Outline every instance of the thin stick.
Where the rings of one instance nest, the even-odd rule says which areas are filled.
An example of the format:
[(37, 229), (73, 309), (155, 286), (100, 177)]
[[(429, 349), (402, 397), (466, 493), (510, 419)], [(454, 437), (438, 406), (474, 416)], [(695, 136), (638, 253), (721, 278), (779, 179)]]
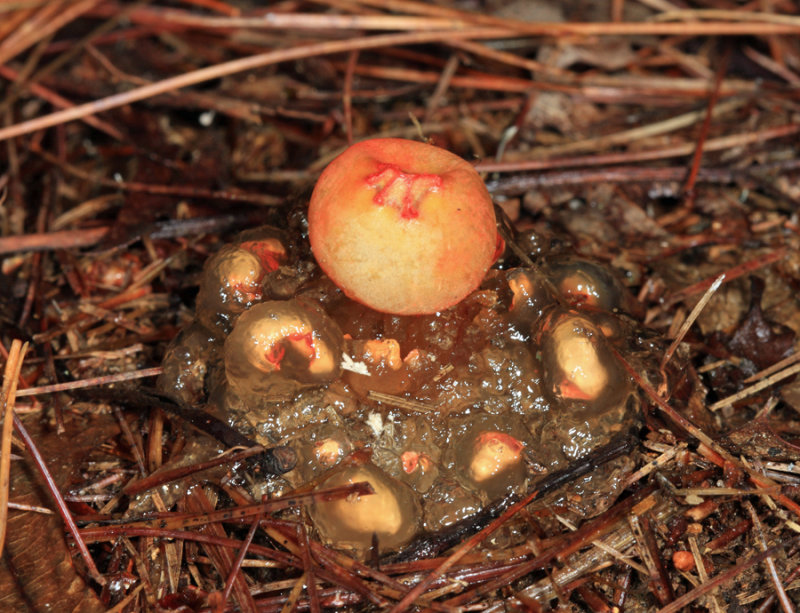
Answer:
[(8, 502), (8, 507), (12, 509), (37, 513), (48, 515), (52, 515), (55, 513), (53, 511), (47, 508), (33, 505), (29, 505), (11, 502)]
[[(771, 479), (757, 473), (743, 463), (706, 434), (688, 419), (679, 413), (664, 400), (649, 383), (644, 380), (640, 375), (622, 355), (612, 347), (611, 351), (626, 371), (663, 413), (712, 451), (720, 457), (720, 463), (725, 460), (747, 472), (752, 482), (760, 489), (777, 484)], [(790, 498), (781, 493), (776, 493), (775, 498), (784, 506), (800, 518), (800, 506)]]
[(432, 413), (435, 408), (428, 404), (421, 402), (407, 399), (396, 395), (370, 390), (367, 393), (367, 397), (372, 400), (390, 405), (404, 410), (421, 413)]
[(743, 35), (747, 33), (753, 35), (787, 34), (800, 32), (800, 18), (785, 16), (780, 21), (774, 20), (775, 14), (747, 12), (748, 18), (753, 15), (752, 23), (733, 23), (722, 21), (701, 22), (699, 18), (705, 15), (702, 11), (682, 11), (680, 16), (688, 21), (664, 23), (646, 22), (599, 22), (581, 23), (525, 22), (458, 10), (420, 1), (406, 0), (358, 0), (359, 5), (376, 6), (384, 10), (462, 19), (469, 23), (488, 26), (512, 28), (519, 33), (531, 35), (554, 37), (581, 36), (657, 35), (674, 36), (693, 36)]
[(677, 9), (654, 16), (654, 21), (700, 20), (705, 19), (715, 19), (735, 21), (742, 21), (772, 23), (791, 23), (795, 24), (800, 23), (800, 19), (796, 16), (762, 12), (724, 10), (711, 9), (683, 10)]
[[(769, 556), (764, 560), (774, 585), (777, 596), (785, 613), (794, 613), (795, 610), (790, 601), (779, 577), (773, 556)], [(751, 517), (756, 534), (759, 547), (762, 551), (766, 550), (768, 546), (763, 531), (762, 524), (752, 503), (748, 499), (744, 503), (747, 510)]]
[[(226, 17), (204, 16), (177, 9), (142, 8), (129, 14), (130, 20), (136, 23), (150, 24), (156, 22), (210, 30), (240, 28), (263, 30), (317, 30), (334, 29), (357, 30), (458, 30), (479, 25), (509, 29), (521, 34), (544, 36), (591, 36), (646, 35), (746, 35), (795, 34), (800, 32), (800, 18), (788, 16), (776, 19), (774, 14), (744, 11), (748, 17), (730, 17), (741, 12), (726, 11), (720, 16), (701, 11), (680, 11), (668, 14), (672, 19), (646, 22), (530, 22), (513, 19), (492, 17), (479, 13), (427, 6), (421, 2), (370, 0), (359, 4), (415, 15), (306, 13), (272, 12), (256, 17)], [(104, 9), (98, 9), (93, 13), (105, 16), (121, 9), (111, 5)], [(700, 21), (704, 16), (708, 21)]]
[(252, 523), (247, 535), (232, 566), (224, 589), (222, 601), (226, 603), (230, 595), (233, 587), (234, 581), (242, 566), (242, 563), (249, 548), (254, 536), (260, 522), (260, 518), (256, 517)]
[(0, 129), (0, 141), (23, 135), (65, 123), (193, 85), (230, 75), (274, 64), (306, 58), (357, 50), (432, 42), (452, 38), (501, 38), (511, 36), (511, 31), (485, 28), (468, 28), (460, 31), (447, 31), (413, 32), (362, 37), (338, 41), (328, 41), (272, 51), (237, 59), (188, 72), (127, 91)]
[(27, 343), (23, 345), (20, 340), (14, 339), (11, 346), (5, 368), (2, 389), (0, 393), (0, 408), (3, 414), (2, 438), (0, 444), (0, 556), (3, 551), (7, 528), (8, 508), (10, 484), (10, 473), (13, 421), (15, 397), (22, 364), (27, 347)]
[[(34, 95), (50, 103), (59, 108), (69, 108), (74, 107), (73, 103), (55, 92), (37, 83), (31, 82), (23, 84), (23, 88), (27, 89)], [(120, 141), (124, 140), (122, 133), (109, 123), (94, 117), (87, 117), (84, 121), (91, 126), (99, 130)], [(8, 80), (13, 83), (17, 83), (20, 78), (20, 73), (8, 66), (0, 65), (0, 76)]]
[(299, 523), (297, 528), (298, 536), (298, 543), (301, 548), (301, 557), (304, 566), (307, 579), (306, 588), (311, 613), (320, 613), (321, 609), (317, 585), (315, 562), (311, 552), (312, 546), (308, 533), (303, 523)]
[(714, 86), (709, 99), (704, 119), (697, 139), (697, 143), (683, 188), (684, 200), (683, 206), (687, 209), (692, 209), (694, 205), (695, 189), (698, 174), (713, 116), (713, 111), (719, 100), (721, 87), (729, 62), (732, 47), (727, 45), (725, 53), (719, 64), (715, 78)]
[(794, 366), (787, 368), (764, 379), (734, 394), (716, 402), (708, 408), (712, 411), (716, 411), (724, 407), (732, 404), (746, 397), (756, 393), (788, 377), (800, 372), (800, 364), (795, 364)]
[(662, 370), (667, 364), (682, 341), (686, 333), (710, 300), (713, 295), (719, 288), (727, 276), (723, 273), (715, 280), (705, 293), (699, 302), (697, 303), (679, 329), (673, 341), (665, 353), (661, 363)]
[(774, 364), (743, 380), (742, 383), (749, 384), (760, 380), (764, 377), (771, 375), (799, 361), (800, 361), (800, 353), (793, 353), (792, 355)]
[(131, 498), (144, 491), (158, 486), (223, 464), (239, 462), (248, 458), (262, 454), (267, 450), (259, 445), (234, 453), (225, 452), (214, 459), (186, 466), (182, 466), (154, 473), (142, 479), (130, 481), (122, 488), (122, 492)]
[(769, 557), (795, 544), (800, 541), (800, 537), (795, 537), (787, 541), (781, 542), (733, 567), (728, 570), (717, 575), (706, 583), (702, 584), (683, 595), (677, 598), (668, 605), (658, 610), (657, 613), (676, 613), (702, 596), (759, 563)]
[(31, 24), (25, 24), (29, 27), (20, 28), (15, 34), (6, 39), (0, 47), (0, 65), (5, 64), (14, 57), (36, 42), (45, 38), (54, 33), (62, 27), (76, 19), (96, 5), (99, 0), (85, 0), (61, 7), (56, 7), (56, 13), (39, 22), (39, 27), (31, 28)]
[[(787, 251), (782, 247), (742, 263), (729, 269), (725, 273), (725, 281), (729, 282), (756, 270), (772, 264), (786, 257)], [(662, 307), (667, 308), (689, 296), (705, 291), (709, 287), (717, 280), (710, 277), (682, 289), (666, 298)]]
[(465, 555), (508, 521), (512, 517), (538, 497), (539, 491), (535, 490), (511, 506), (501, 515), (480, 531), (461, 544), (448, 558), (415, 586), (391, 609), (390, 613), (400, 613), (406, 610), (438, 579), (462, 559)]
[(18, 397), (33, 396), (88, 388), (113, 383), (125, 382), (132, 380), (160, 375), (162, 371), (162, 367), (154, 367), (130, 372), (91, 378), (77, 381), (47, 385), (20, 390), (17, 394)]
[(105, 585), (106, 581), (97, 568), (62, 496), (43, 458), (39, 452), (33, 440), (18, 417), (14, 414), (13, 419), (14, 426), (33, 458), (38, 469), (45, 480), (48, 488), (56, 503), (58, 510), (83, 558), (91, 577), (101, 585)]
[[(245, 519), (317, 502), (343, 499), (353, 495), (360, 496), (372, 495), (374, 491), (368, 482), (358, 482), (350, 484), (330, 487), (322, 490), (285, 496), (250, 505), (219, 509), (203, 513), (187, 512), (183, 513), (173, 512), (157, 513), (150, 517), (118, 523), (111, 523), (110, 527), (116, 528), (157, 527), (168, 529), (175, 527), (184, 528), (222, 522), (238, 522)], [(95, 523), (103, 523), (95, 516), (90, 516)]]
[[(567, 157), (552, 157), (547, 154), (548, 149), (541, 149), (541, 159), (520, 160), (503, 162), (486, 161), (477, 163), (474, 167), (480, 172), (489, 172), (512, 173), (529, 170), (540, 170), (565, 167), (596, 166), (656, 160), (690, 155), (696, 144), (688, 142), (660, 148), (601, 154)], [(784, 137), (800, 132), (800, 126), (794, 123), (761, 130), (739, 133), (716, 138), (706, 142), (705, 151), (717, 151), (761, 143), (767, 140)]]
[(20, 251), (37, 251), (76, 248), (91, 246), (95, 244), (108, 234), (109, 227), (97, 227), (77, 230), (67, 230), (0, 237), (0, 255)]

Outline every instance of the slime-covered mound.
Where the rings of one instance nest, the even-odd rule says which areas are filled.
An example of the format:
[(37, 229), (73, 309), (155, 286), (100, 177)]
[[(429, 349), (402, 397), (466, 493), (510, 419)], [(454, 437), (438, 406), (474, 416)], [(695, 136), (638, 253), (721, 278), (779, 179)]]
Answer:
[[(198, 312), (197, 320), (180, 335), (165, 360), (161, 388), (188, 403), (207, 402), (222, 418), (265, 445), (290, 444), (299, 454), (297, 469), (265, 485), (273, 494), (314, 482), (321, 489), (366, 479), (377, 493), (313, 506), (310, 516), (323, 539), (337, 546), (364, 551), (377, 539), (382, 551), (397, 548), (421, 530), (436, 530), (473, 513), (498, 496), (523, 491), (531, 481), (565, 466), (638, 423), (638, 396), (614, 355), (615, 350), (639, 365), (647, 360), (648, 342), (625, 311), (631, 304), (621, 285), (605, 267), (569, 256), (550, 253), (539, 268), (516, 267), (490, 271), (481, 286), (458, 304), (437, 314), (406, 316), (383, 314), (347, 297), (305, 257), (289, 258), (278, 269), (263, 274), (258, 298), (233, 319), (226, 310)], [(610, 504), (632, 462), (623, 457), (572, 484), (549, 499), (564, 512), (592, 515)], [(275, 281), (280, 276), (294, 280), (293, 291)], [(206, 275), (220, 274), (213, 257)], [(236, 242), (223, 251), (240, 249)]]
[[(535, 265), (514, 265), (510, 255), (501, 269), (490, 270), (498, 243), (492, 205), (480, 180), (467, 163), (435, 147), (391, 139), (367, 141), (351, 148), (331, 164), (315, 190), (308, 213), (312, 256), (299, 229), (293, 238), (271, 227), (249, 231), (210, 259), (203, 275), (195, 322), (183, 331), (166, 356), (159, 387), (187, 404), (205, 402), (223, 418), (264, 445), (292, 445), (300, 458), (294, 471), (254, 488), (274, 495), (311, 484), (320, 490), (366, 480), (375, 493), (315, 504), (309, 514), (322, 540), (363, 553), (376, 542), (381, 552), (399, 548), (421, 530), (437, 530), (479, 510), (493, 498), (525, 490), (530, 482), (562, 468), (639, 423), (639, 399), (616, 355), (621, 355), (644, 371), (651, 367), (652, 342), (635, 324), (636, 303), (610, 269), (564, 253), (547, 252), (541, 239), (523, 258)], [(547, 500), (564, 514), (593, 515), (612, 503), (632, 462), (624, 456), (576, 480)]]

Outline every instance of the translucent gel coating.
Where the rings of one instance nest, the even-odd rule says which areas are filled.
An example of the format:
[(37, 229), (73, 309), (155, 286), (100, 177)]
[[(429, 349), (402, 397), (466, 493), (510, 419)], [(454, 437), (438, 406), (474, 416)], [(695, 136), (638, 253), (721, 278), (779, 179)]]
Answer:
[(596, 337), (592, 327), (587, 325), (585, 321), (576, 318), (566, 320), (558, 324), (553, 330), (552, 334), (555, 347), (555, 359), (564, 376), (560, 391), (562, 395), (580, 399), (592, 400), (600, 395), (608, 384), (609, 374), (601, 362), (592, 338)]
[(376, 493), (366, 496), (353, 496), (335, 501), (316, 503), (312, 510), (313, 519), (323, 539), (334, 542), (340, 547), (364, 550), (371, 546), (373, 535), (377, 536), (381, 551), (395, 549), (411, 539), (418, 527), (420, 514), (419, 507), (410, 489), (387, 475), (372, 464), (350, 468), (326, 480), (319, 488), (325, 488), (367, 481)]
[(546, 279), (541, 273), (528, 268), (516, 268), (506, 272), (507, 285), (511, 295), (511, 299), (508, 309), (509, 316), (520, 331), (526, 333), (530, 330), (530, 326), (539, 318), (546, 307), (554, 303), (554, 296)]
[(463, 420), (463, 425), (459, 426), (457, 417), (453, 426), (457, 433), (453, 437), (445, 460), (451, 462), (459, 479), (467, 488), (490, 498), (496, 498), (520, 487), (525, 480), (527, 471), (523, 455), (529, 434), (515, 416), (507, 414), (491, 415), (478, 413)]
[(480, 177), (470, 164), (448, 151), (426, 144), (398, 139), (373, 139), (351, 146), (326, 168), (316, 185), (309, 204), (309, 237), (314, 255), (324, 272), (350, 297), (379, 311), (397, 314), (434, 313), (456, 304), (477, 287), (496, 258), (498, 239), (492, 201)]
[(157, 380), (157, 387), (160, 392), (179, 400), (188, 406), (202, 404), (205, 393), (205, 381), (210, 362), (216, 358), (223, 341), (206, 327), (195, 321), (181, 331), (177, 337), (170, 343), (162, 362), (162, 371)]
[(227, 245), (209, 259), (204, 268), (196, 304), (197, 317), (203, 324), (212, 329), (219, 327), (225, 329), (234, 317), (262, 298), (261, 284), (265, 271), (258, 257), (249, 251), (233, 245)]
[(241, 391), (252, 393), (268, 392), (288, 380), (303, 384), (325, 384), (339, 377), (342, 351), (342, 340), (341, 333), (335, 323), (320, 310), (295, 300), (265, 302), (254, 306), (238, 317), (233, 330), (226, 340), (224, 350), (226, 378)]
[(642, 317), (641, 306), (627, 290), (618, 276), (612, 269), (582, 258), (572, 257), (553, 258), (545, 264), (545, 271), (550, 277), (553, 284), (572, 307), (580, 309), (585, 308), (611, 311), (622, 311)]
[(622, 400), (629, 391), (629, 380), (607, 345), (607, 340), (601, 329), (587, 316), (570, 311), (553, 310), (545, 319), (541, 336), (542, 356), (545, 375), (545, 385), (556, 399), (578, 401), (595, 413), (601, 413), (611, 408)]
[[(572, 258), (552, 259), (535, 268), (492, 271), (482, 284), (456, 306), (437, 313), (408, 316), (384, 314), (344, 298), (328, 276), (302, 277), (283, 302), (270, 293), (266, 281), (273, 275), (317, 268), (306, 258), (295, 268), (282, 263), (278, 272), (268, 272), (281, 245), (249, 238), (237, 241), (238, 248), (257, 256), (264, 270), (264, 295), (241, 314), (226, 341), (218, 328), (210, 338), (218, 349), (206, 353), (184, 350), (165, 369), (172, 383), (196, 394), (207, 391), (233, 424), (253, 432), (263, 445), (286, 439), (299, 453), (298, 469), (284, 477), (292, 487), (302, 487), (351, 469), (351, 454), (371, 450), (367, 466), (321, 486), (367, 479), (384, 495), (321, 505), (309, 512), (322, 539), (333, 546), (368, 552), (375, 532), (384, 551), (401, 545), (421, 528), (438, 529), (478, 510), (490, 500), (524, 491), (530, 481), (565, 467), (623, 430), (637, 427), (640, 413), (636, 390), (615, 357), (612, 347), (642, 371), (655, 372), (654, 367), (631, 351), (642, 351), (630, 319), (604, 310), (618, 304), (590, 301), (608, 286), (585, 286), (587, 265)], [(593, 511), (614, 500), (606, 494), (607, 483), (619, 489), (624, 468), (615, 466), (598, 470), (553, 496), (560, 507)], [(411, 200), (396, 210), (402, 220), (415, 222)], [(385, 167), (369, 180), (378, 186), (386, 179)], [(344, 370), (336, 360), (345, 348), (349, 356)], [(565, 287), (555, 286), (566, 276), (579, 282)], [(410, 187), (414, 196), (424, 183)]]
[(481, 484), (519, 464), (523, 446), (517, 439), (507, 434), (495, 431), (481, 433), (475, 440), (473, 444), (473, 453), (467, 470), (470, 477), (473, 481)]

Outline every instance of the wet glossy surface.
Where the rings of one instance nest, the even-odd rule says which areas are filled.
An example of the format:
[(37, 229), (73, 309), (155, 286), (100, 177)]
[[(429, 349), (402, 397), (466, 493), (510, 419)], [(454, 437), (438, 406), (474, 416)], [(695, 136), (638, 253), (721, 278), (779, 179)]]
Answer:
[(376, 535), (382, 551), (390, 551), (405, 543), (417, 532), (421, 519), (419, 503), (411, 489), (391, 478), (373, 464), (357, 467), (351, 467), (333, 474), (320, 485), (318, 489), (362, 482), (368, 482), (374, 491), (374, 495), (360, 496), (354, 495), (340, 500), (315, 503), (311, 509), (311, 515), (323, 540), (342, 547), (357, 549), (368, 549)]
[[(323, 540), (356, 550), (370, 547), (372, 530), (378, 533), (382, 549), (400, 546), (422, 527), (433, 530), (467, 516), (497, 496), (525, 490), (531, 482), (608, 442), (616, 433), (639, 427), (639, 398), (614, 353), (642, 362), (638, 332), (631, 319), (613, 312), (626, 310), (633, 300), (608, 269), (573, 258), (563, 258), (540, 269), (492, 270), (483, 287), (452, 308), (432, 315), (396, 316), (379, 313), (349, 300), (321, 273), (299, 285), (290, 300), (259, 299), (231, 321), (233, 331), (226, 336), (197, 323), (184, 332), (167, 355), (161, 389), (194, 399), (207, 389), (209, 402), (228, 422), (266, 444), (290, 444), (299, 452), (299, 467), (284, 477), (297, 488), (311, 480), (332, 485), (364, 478), (383, 493), (372, 501), (319, 504), (311, 513)], [(549, 503), (581, 515), (598, 513), (611, 503), (631, 462), (623, 458), (550, 496)], [(349, 453), (366, 449), (370, 459), (358, 468), (346, 468)], [(216, 283), (220, 267), (208, 266), (204, 284)], [(378, 524), (365, 521), (372, 514), (383, 515)], [(205, 304), (198, 301), (198, 317), (202, 322)], [(314, 364), (325, 364), (314, 377)], [(287, 263), (301, 270), (307, 263)], [(370, 527), (359, 529), (352, 518)]]

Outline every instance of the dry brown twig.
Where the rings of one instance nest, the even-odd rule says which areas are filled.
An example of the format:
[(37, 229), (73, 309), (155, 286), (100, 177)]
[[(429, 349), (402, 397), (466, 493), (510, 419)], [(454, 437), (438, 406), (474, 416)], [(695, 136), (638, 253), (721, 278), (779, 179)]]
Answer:
[(9, 503), (10, 473), (14, 407), (17, 394), (17, 386), (27, 346), (20, 341), (15, 339), (12, 343), (6, 363), (0, 395), (0, 409), (3, 415), (3, 422), (2, 435), (0, 439), (0, 554), (2, 554), (5, 541)]

